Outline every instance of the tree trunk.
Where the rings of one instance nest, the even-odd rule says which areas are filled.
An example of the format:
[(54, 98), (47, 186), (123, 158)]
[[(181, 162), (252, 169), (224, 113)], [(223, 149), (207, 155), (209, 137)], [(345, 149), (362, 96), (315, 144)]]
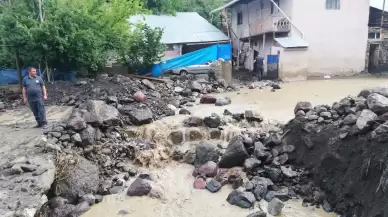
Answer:
[(22, 90), (22, 71), (20, 67), (20, 59), (18, 50), (15, 50), (15, 58), (16, 64), (18, 75), (18, 81), (20, 90)]

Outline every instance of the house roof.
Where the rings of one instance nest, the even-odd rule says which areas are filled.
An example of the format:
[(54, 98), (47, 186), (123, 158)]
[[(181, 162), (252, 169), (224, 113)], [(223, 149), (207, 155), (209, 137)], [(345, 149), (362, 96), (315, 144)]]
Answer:
[(232, 6), (242, 0), (233, 0), (228, 3), (222, 6), (211, 11), (210, 14), (211, 14), (224, 9)]
[[(380, 10), (383, 10), (383, 0), (370, 0), (370, 6), (376, 8)], [(385, 7), (384, 11), (387, 11), (388, 9), (388, 1), (385, 2)]]
[(275, 39), (282, 47), (287, 48), (295, 48), (299, 47), (299, 48), (303, 47), (307, 47), (309, 46), (307, 42), (305, 40), (298, 36), (290, 36), (292, 37), (287, 37), (275, 38)]
[(150, 26), (154, 28), (158, 27), (164, 29), (164, 32), (162, 36), (161, 42), (165, 44), (171, 44), (194, 43), (212, 42), (223, 41), (228, 41), (229, 39), (226, 35), (217, 28), (210, 23), (205, 19), (195, 12), (177, 12), (175, 16), (169, 15), (140, 15), (132, 16), (128, 21), (132, 23), (143, 22)]

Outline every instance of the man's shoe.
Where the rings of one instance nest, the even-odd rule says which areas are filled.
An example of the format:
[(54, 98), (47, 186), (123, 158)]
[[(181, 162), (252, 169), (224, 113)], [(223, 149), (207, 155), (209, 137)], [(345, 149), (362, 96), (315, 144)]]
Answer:
[(44, 123), (40, 125), (40, 128), (46, 129), (47, 127), (47, 123)]
[(41, 128), (42, 126), (43, 125), (39, 124), (34, 127), (35, 128)]

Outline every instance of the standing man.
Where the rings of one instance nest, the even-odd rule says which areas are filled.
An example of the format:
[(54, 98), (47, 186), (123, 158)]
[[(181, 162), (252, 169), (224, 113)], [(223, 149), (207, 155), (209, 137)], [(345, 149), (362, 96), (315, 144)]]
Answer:
[(47, 100), (47, 94), (44, 82), (41, 77), (36, 75), (36, 69), (32, 67), (28, 68), (29, 75), (23, 79), (22, 83), (23, 87), (23, 99), (25, 104), (28, 102), (30, 108), (34, 115), (37, 122), (37, 128), (44, 127), (47, 125), (45, 109), (44, 100)]
[(260, 52), (256, 57), (254, 63), (255, 61), (256, 66), (256, 70), (258, 74), (258, 80), (261, 81), (262, 79), (264, 67), (264, 59), (260, 54)]

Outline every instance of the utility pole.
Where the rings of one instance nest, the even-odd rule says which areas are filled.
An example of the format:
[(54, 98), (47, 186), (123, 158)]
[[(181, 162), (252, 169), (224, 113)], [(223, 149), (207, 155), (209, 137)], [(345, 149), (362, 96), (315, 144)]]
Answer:
[(385, 4), (386, 0), (383, 0), (383, 4), (381, 16), (381, 20), (380, 31), (380, 37), (382, 37), (382, 31), (384, 22), (384, 18)]

